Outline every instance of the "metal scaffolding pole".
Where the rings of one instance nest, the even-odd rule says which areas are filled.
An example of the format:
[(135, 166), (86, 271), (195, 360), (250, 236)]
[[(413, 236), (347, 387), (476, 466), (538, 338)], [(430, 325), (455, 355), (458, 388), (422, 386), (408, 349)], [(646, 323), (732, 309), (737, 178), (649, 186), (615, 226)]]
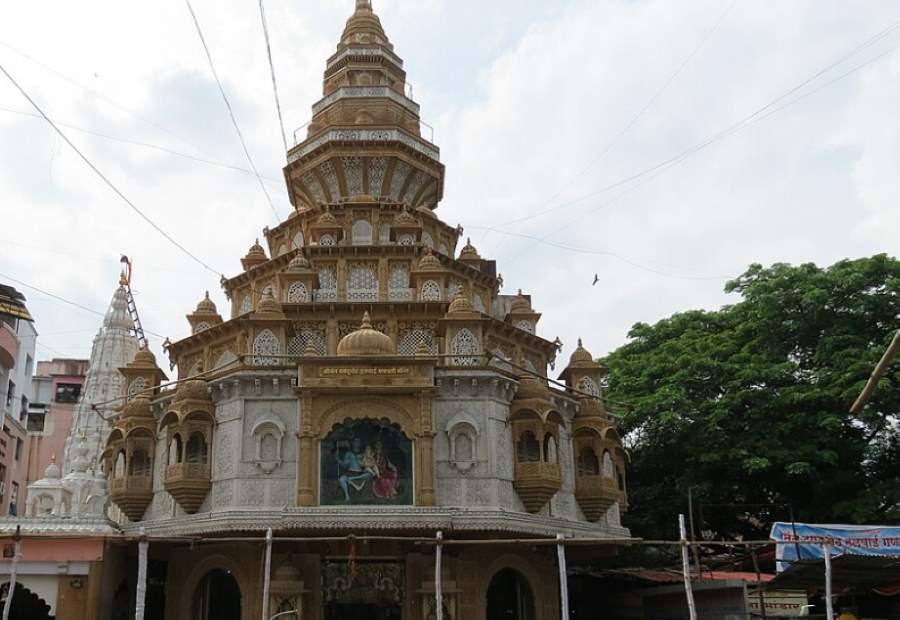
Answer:
[(269, 600), (271, 573), (271, 560), (273, 536), (273, 531), (270, 527), (266, 533), (265, 568), (263, 589), (262, 612), (262, 620), (269, 620)]
[(679, 514), (679, 524), (683, 574), (690, 620), (697, 620), (697, 615), (691, 582), (688, 543), (684, 514)]
[(443, 603), (442, 580), (442, 546), (443, 534), (439, 530), (436, 535), (437, 542), (435, 560), (435, 616), (436, 620), (443, 620)]
[(826, 600), (827, 620), (834, 620), (835, 617), (833, 605), (832, 580), (832, 574), (831, 551), (830, 545), (826, 544), (822, 546), (825, 565), (825, 582)]
[(565, 546), (562, 542), (565, 537), (561, 534), (557, 534), (557, 540), (560, 541), (557, 547), (559, 571), (559, 581), (561, 609), (561, 620), (569, 620), (569, 606), (568, 585)]
[(21, 545), (20, 526), (17, 526), (15, 537), (15, 546), (10, 575), (10, 580), (2, 616), (3, 620), (8, 620), (12, 604), (16, 584), (18, 565), (21, 554)]
[(147, 576), (148, 554), (149, 543), (143, 535), (144, 531), (141, 527), (142, 537), (138, 544), (138, 570), (136, 592), (135, 615), (135, 620), (143, 620), (145, 613), (145, 607), (147, 583)]

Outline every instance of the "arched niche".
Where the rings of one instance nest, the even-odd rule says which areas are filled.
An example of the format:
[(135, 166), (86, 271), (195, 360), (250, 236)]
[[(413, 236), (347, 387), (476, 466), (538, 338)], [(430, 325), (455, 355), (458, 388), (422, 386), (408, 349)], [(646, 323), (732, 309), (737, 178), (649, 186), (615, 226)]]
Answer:
[(251, 612), (254, 610), (253, 599), (257, 593), (255, 579), (257, 575), (252, 573), (237, 560), (224, 553), (215, 553), (196, 563), (190, 571), (178, 590), (180, 594), (177, 601), (179, 610), (194, 612), (195, 598), (210, 572), (219, 571), (230, 574), (238, 588), (241, 597), (228, 613), (220, 618), (212, 615), (185, 615), (193, 620), (244, 620), (254, 617)]
[(251, 432), (254, 446), (254, 458), (256, 466), (266, 473), (270, 473), (283, 463), (283, 443), (286, 432), (286, 428), (282, 420), (274, 416), (265, 416), (256, 422)]
[[(51, 605), (34, 592), (17, 582), (14, 589), (12, 601), (9, 614), (9, 620), (51, 620)], [(6, 581), (0, 588), (0, 599), (5, 602), (9, 591), (10, 582)]]
[(492, 563), (485, 573), (487, 577), (482, 587), (482, 603), (485, 607), (485, 619), (490, 620), (497, 618), (513, 620), (536, 620), (540, 602), (536, 599), (534, 587), (540, 583), (529, 563), (516, 556), (504, 556)]
[(449, 447), (449, 459), (450, 465), (459, 471), (465, 472), (471, 469), (478, 462), (480, 429), (478, 423), (471, 415), (464, 413), (458, 413), (448, 422), (445, 428), (448, 437)]

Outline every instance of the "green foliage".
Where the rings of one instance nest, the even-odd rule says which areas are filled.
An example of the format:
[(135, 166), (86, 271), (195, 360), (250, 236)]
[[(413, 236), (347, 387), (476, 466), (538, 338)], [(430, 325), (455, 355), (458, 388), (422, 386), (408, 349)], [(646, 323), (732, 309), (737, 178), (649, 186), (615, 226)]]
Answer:
[(629, 478), (630, 513), (627, 521), (637, 536), (670, 538), (675, 534), (676, 515), (687, 510), (688, 488), (693, 488), (695, 503), (705, 503), (703, 528), (722, 536), (765, 536), (769, 521), (789, 518), (787, 507), (736, 509), (710, 506), (725, 503), (761, 504), (791, 503), (798, 519), (813, 522), (896, 522), (900, 517), (900, 372), (888, 373), (869, 405), (858, 417), (848, 411), (900, 324), (900, 261), (882, 254), (870, 258), (842, 261), (824, 270), (814, 265), (752, 265), (744, 275), (726, 285), (726, 291), (742, 296), (740, 302), (713, 312), (697, 311), (682, 312), (653, 325), (635, 324), (629, 342), (603, 360), (610, 370), (607, 398), (632, 405), (622, 420), (632, 456)]

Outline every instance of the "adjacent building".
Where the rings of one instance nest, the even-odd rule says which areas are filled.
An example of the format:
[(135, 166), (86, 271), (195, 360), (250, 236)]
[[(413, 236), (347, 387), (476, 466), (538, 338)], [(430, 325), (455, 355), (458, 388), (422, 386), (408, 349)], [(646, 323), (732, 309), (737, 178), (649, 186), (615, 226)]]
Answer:
[(3, 419), (0, 435), (0, 515), (19, 515), (27, 481), (27, 443), (26, 420), (30, 404), (31, 378), (34, 368), (37, 333), (23, 295), (12, 287), (0, 284), (0, 410)]

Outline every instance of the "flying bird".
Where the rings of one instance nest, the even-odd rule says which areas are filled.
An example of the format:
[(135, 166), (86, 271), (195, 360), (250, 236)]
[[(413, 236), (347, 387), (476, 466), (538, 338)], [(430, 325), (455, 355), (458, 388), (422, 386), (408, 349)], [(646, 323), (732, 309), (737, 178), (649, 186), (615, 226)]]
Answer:
[(599, 278), (598, 274), (595, 274), (592, 286), (597, 286), (595, 285), (599, 282)]

